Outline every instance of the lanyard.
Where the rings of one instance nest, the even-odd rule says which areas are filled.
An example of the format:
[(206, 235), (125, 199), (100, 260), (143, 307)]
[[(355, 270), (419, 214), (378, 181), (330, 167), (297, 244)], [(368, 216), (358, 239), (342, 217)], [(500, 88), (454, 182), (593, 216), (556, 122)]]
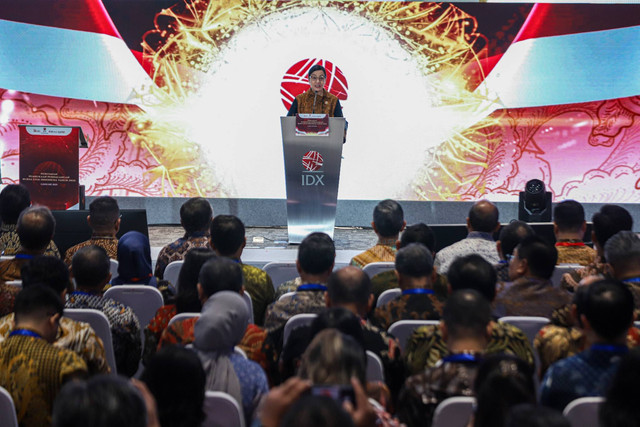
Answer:
[(24, 329), (17, 329), (13, 331), (12, 331), (9, 336), (16, 336), (18, 335), (23, 336), (27, 336), (37, 338), (42, 338), (39, 334), (30, 330)]
[(591, 350), (602, 351), (614, 353), (621, 353), (619, 354), (627, 353), (629, 350), (627, 346), (625, 345), (616, 345), (598, 344), (594, 344), (591, 346)]
[(413, 288), (411, 289), (407, 289), (402, 291), (402, 295), (406, 295), (425, 294), (432, 294), (435, 292), (434, 291), (430, 289), (418, 288)]
[(327, 291), (327, 287), (323, 285), (319, 284), (302, 284), (304, 285), (300, 285), (297, 289), (297, 291), (315, 291), (319, 290), (323, 291)]
[(583, 242), (558, 242), (554, 245), (557, 247), (559, 246), (564, 247), (570, 247), (585, 246), (585, 243)]
[(445, 362), (459, 362), (457, 363), (464, 362), (477, 362), (478, 358), (474, 355), (470, 354), (463, 353), (459, 354), (456, 354), (448, 356), (442, 359)]
[(15, 257), (15, 259), (25, 259), (29, 260), (34, 258), (34, 255), (26, 254), (16, 254)]
[(636, 283), (640, 283), (640, 277), (632, 277), (634, 278), (623, 279), (620, 281), (625, 282)]

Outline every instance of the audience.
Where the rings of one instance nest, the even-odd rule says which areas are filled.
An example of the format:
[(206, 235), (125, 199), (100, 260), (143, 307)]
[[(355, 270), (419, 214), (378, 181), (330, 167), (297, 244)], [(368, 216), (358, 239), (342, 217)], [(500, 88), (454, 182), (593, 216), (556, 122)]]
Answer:
[(89, 240), (79, 243), (73, 246), (66, 251), (64, 262), (71, 267), (72, 258), (79, 249), (91, 245), (98, 246), (104, 248), (110, 259), (117, 259), (118, 244), (118, 240), (116, 236), (119, 230), (121, 221), (119, 207), (117, 202), (114, 198), (107, 196), (101, 196), (92, 201), (89, 206), (89, 214), (87, 217), (87, 221), (92, 231), (92, 235)]
[(596, 254), (595, 250), (585, 245), (583, 239), (586, 229), (586, 225), (584, 209), (579, 202), (572, 200), (566, 200), (557, 204), (553, 211), (553, 216), (554, 232), (556, 240), (556, 248), (558, 252), (557, 264), (579, 264), (585, 266), (591, 264), (595, 261)]
[[(0, 226), (0, 255), (7, 256), (16, 254), (20, 249), (20, 241), (16, 229), (18, 219), (22, 211), (28, 208), (31, 204), (30, 194), (25, 186), (21, 184), (9, 184), (4, 187), (0, 194), (0, 219), (2, 223)], [(49, 256), (60, 257), (60, 253), (55, 243), (50, 239), (44, 254)]]
[(473, 204), (466, 220), (467, 228), (469, 232), (466, 238), (440, 250), (436, 255), (435, 260), (435, 266), (441, 274), (447, 274), (450, 264), (458, 257), (474, 253), (479, 254), (491, 264), (495, 264), (499, 262), (499, 258), (495, 243), (493, 239), (493, 235), (500, 227), (498, 209), (494, 204), (486, 200), (482, 200)]
[(154, 276), (159, 280), (163, 279), (166, 266), (173, 261), (182, 260), (187, 252), (193, 248), (210, 248), (209, 241), (209, 230), (213, 215), (213, 209), (206, 199), (200, 197), (196, 197), (188, 200), (180, 207), (180, 222), (185, 231), (184, 236), (169, 244), (163, 247), (158, 255), (155, 268)]
[[(89, 375), (111, 372), (107, 361), (103, 344), (89, 324), (82, 322), (78, 322), (67, 317), (63, 316), (60, 320), (59, 328), (53, 345), (58, 348), (63, 348), (73, 351), (81, 357), (87, 365)], [(50, 256), (36, 256), (25, 264), (22, 269), (22, 288), (37, 284), (47, 285), (59, 295), (64, 302), (70, 282), (69, 275), (69, 270), (61, 259)], [(15, 320), (14, 312), (0, 319), (0, 343), (9, 337)]]
[(302, 397), (292, 405), (292, 407), (285, 413), (280, 427), (297, 427), (301, 426), (308, 427), (355, 427), (354, 421), (337, 400), (331, 397), (322, 395), (309, 395)]
[(241, 265), (244, 282), (244, 287), (251, 297), (255, 324), (261, 326), (264, 324), (265, 314), (267, 307), (274, 299), (274, 288), (271, 279), (267, 273), (256, 267), (241, 262), (241, 255), (246, 244), (245, 229), (244, 224), (237, 217), (230, 215), (217, 215), (211, 223), (210, 232), (210, 245), (218, 256), (230, 258)]
[(137, 231), (130, 231), (121, 236), (118, 242), (118, 276), (111, 280), (111, 284), (115, 286), (126, 284), (144, 285), (157, 286), (156, 278), (152, 276), (150, 245), (148, 237)]
[(541, 385), (541, 404), (562, 410), (566, 405), (578, 397), (603, 395), (617, 369), (621, 356), (629, 351), (625, 341), (627, 331), (633, 320), (633, 297), (625, 284), (612, 280), (605, 280), (589, 285), (584, 299), (577, 299), (577, 311), (588, 349), (571, 357), (556, 362), (547, 370)]
[(636, 310), (640, 310), (640, 239), (637, 234), (630, 231), (620, 231), (609, 239), (605, 246), (605, 258), (609, 266), (611, 275), (617, 280), (624, 282), (629, 288), (633, 295), (634, 299), (634, 306)]
[(134, 375), (138, 368), (141, 352), (140, 326), (137, 318), (132, 309), (112, 299), (104, 298), (102, 294), (103, 289), (111, 277), (109, 257), (105, 250), (101, 247), (91, 245), (78, 250), (72, 260), (72, 275), (76, 283), (76, 290), (69, 293), (65, 308), (82, 308), (95, 309), (103, 312), (107, 318), (110, 324), (118, 374), (129, 376)]
[(234, 348), (242, 339), (249, 323), (249, 309), (243, 298), (237, 292), (227, 291), (221, 291), (214, 294), (204, 303), (201, 315), (194, 328), (194, 338), (193, 347), (196, 351), (202, 363), (206, 376), (206, 390), (222, 391), (231, 395), (242, 406), (246, 422), (250, 423), (258, 401), (262, 395), (267, 393), (268, 387), (266, 376), (264, 372), (258, 364), (235, 352)]
[(53, 403), (63, 383), (76, 377), (84, 377), (87, 372), (86, 363), (73, 351), (53, 346), (64, 307), (59, 295), (46, 285), (31, 285), (21, 291), (15, 299), (15, 326), (9, 337), (0, 344), (0, 386), (4, 387), (12, 396), (18, 416), (18, 425), (26, 427), (37, 427), (50, 426)]
[(557, 261), (557, 251), (555, 247), (537, 236), (532, 236), (522, 241), (514, 250), (514, 256), (509, 265), (509, 275), (511, 282), (501, 283), (494, 304), (494, 312), (498, 317), (507, 316), (537, 316), (550, 318), (554, 310), (565, 305), (570, 302), (570, 295), (565, 291), (553, 286), (550, 280)]
[(402, 208), (396, 201), (388, 199), (380, 202), (374, 207), (372, 226), (374, 231), (378, 237), (378, 243), (364, 252), (352, 258), (351, 265), (362, 268), (370, 263), (377, 262), (393, 262), (395, 258), (396, 248), (396, 244), (399, 234), (404, 228), (406, 224)]
[(473, 394), (473, 384), (478, 366), (488, 343), (491, 332), (491, 305), (480, 293), (473, 290), (462, 290), (453, 293), (448, 299), (443, 312), (442, 333), (450, 353), (436, 367), (428, 368), (421, 373), (408, 378), (400, 395), (397, 412), (398, 418), (409, 426), (430, 426), (436, 407), (447, 398), (455, 396), (468, 396)]
[(500, 261), (495, 266), (498, 277), (498, 281), (503, 282), (509, 281), (509, 260), (512, 258), (515, 247), (519, 244), (526, 238), (535, 235), (535, 233), (531, 227), (524, 221), (513, 221), (501, 228), (498, 241), (496, 241), (496, 248), (500, 258)]
[(413, 243), (399, 250), (396, 256), (395, 269), (398, 279), (399, 286), (402, 291), (401, 295), (389, 302), (376, 308), (371, 320), (374, 325), (386, 330), (394, 323), (400, 320), (439, 320), (442, 309), (442, 303), (434, 296), (433, 283), (436, 277), (433, 265), (433, 259), (430, 252), (423, 244)]
[(638, 426), (640, 423), (640, 407), (637, 400), (637, 388), (640, 381), (640, 349), (634, 349), (622, 357), (617, 371), (611, 381), (610, 386), (605, 396), (605, 402), (600, 406), (599, 416), (600, 426), (605, 427), (625, 427)]

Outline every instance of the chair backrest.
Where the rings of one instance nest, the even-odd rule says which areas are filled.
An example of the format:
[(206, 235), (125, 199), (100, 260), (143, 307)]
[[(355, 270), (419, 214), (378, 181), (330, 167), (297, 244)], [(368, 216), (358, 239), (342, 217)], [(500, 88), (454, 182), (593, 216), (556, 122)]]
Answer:
[(400, 346), (404, 353), (407, 341), (415, 329), (422, 326), (433, 325), (438, 325), (440, 321), (436, 320), (401, 320), (394, 323), (389, 327), (388, 332), (397, 338)]
[(467, 426), (469, 419), (472, 414), (475, 403), (475, 398), (467, 396), (454, 396), (446, 399), (439, 404), (435, 410), (432, 423), (432, 427), (463, 427)]
[(583, 267), (578, 264), (559, 264), (556, 265), (552, 274), (551, 281), (553, 286), (556, 287), (560, 286), (563, 275), (577, 269)]
[(174, 315), (170, 320), (169, 319), (168, 326), (179, 320), (184, 320), (190, 318), (196, 317), (200, 317), (201, 313), (199, 312), (185, 312)]
[(250, 294), (245, 290), (242, 296), (246, 303), (248, 307), (250, 316), (249, 317), (249, 323), (254, 323), (254, 317), (252, 301)]
[(163, 278), (172, 284), (177, 291), (179, 285), (178, 280), (181, 268), (184, 263), (184, 260), (179, 260), (171, 262), (167, 265), (163, 274)]
[(291, 333), (295, 328), (303, 326), (310, 325), (317, 316), (317, 314), (313, 313), (303, 313), (292, 316), (285, 324), (283, 334), (283, 348), (285, 344), (286, 344)]
[(0, 426), (7, 427), (18, 427), (17, 415), (13, 399), (8, 391), (2, 387), (0, 387)]
[(396, 267), (394, 262), (375, 262), (365, 265), (363, 268), (363, 272), (371, 278), (377, 274), (387, 271), (392, 270)]
[(265, 265), (262, 269), (264, 271), (270, 276), (274, 287), (276, 290), (279, 285), (287, 281), (295, 279), (299, 276), (296, 266), (296, 262), (270, 262)]
[(4, 283), (7, 285), (8, 285), (17, 287), (22, 288), (22, 280), (14, 280), (12, 281), (8, 281)]
[(384, 382), (385, 380), (383, 363), (379, 356), (371, 351), (367, 350), (366, 353), (367, 360), (366, 375), (366, 380), (369, 382)]
[(140, 324), (140, 329), (141, 333), (155, 315), (158, 309), (164, 305), (162, 294), (159, 290), (152, 286), (140, 285), (120, 285), (111, 287), (104, 293), (104, 297), (113, 299), (131, 308), (136, 315)]
[(565, 407), (563, 414), (570, 423), (572, 427), (599, 427), (599, 422), (598, 413), (600, 405), (605, 401), (604, 397), (583, 397), (574, 400)]
[(205, 413), (205, 419), (201, 427), (245, 427), (244, 415), (238, 402), (231, 396), (223, 392), (213, 391), (206, 391), (203, 409)]
[(105, 351), (106, 360), (111, 370), (111, 374), (117, 374), (116, 362), (110, 325), (106, 315), (101, 311), (93, 309), (64, 309), (64, 316), (76, 321), (88, 323), (92, 328), (98, 337), (102, 340)]
[(524, 332), (528, 339), (530, 344), (533, 349), (533, 342), (535, 337), (541, 328), (550, 323), (549, 319), (544, 317), (526, 316), (507, 316), (499, 319), (501, 322), (510, 324), (520, 329)]
[(401, 295), (402, 292), (400, 288), (394, 288), (386, 290), (385, 291), (381, 293), (377, 300), (376, 307), (379, 307), (384, 305), (397, 297)]
[(291, 297), (297, 292), (293, 291), (292, 292), (288, 292), (282, 295), (278, 298), (278, 301)]
[(119, 263), (118, 261), (114, 259), (110, 259), (110, 267), (111, 279), (118, 277), (118, 269)]

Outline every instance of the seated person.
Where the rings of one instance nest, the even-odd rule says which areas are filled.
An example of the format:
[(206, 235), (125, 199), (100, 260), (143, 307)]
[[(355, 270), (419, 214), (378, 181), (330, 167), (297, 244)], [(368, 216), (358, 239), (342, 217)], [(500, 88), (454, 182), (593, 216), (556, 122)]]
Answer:
[(574, 200), (566, 200), (557, 204), (553, 211), (553, 216), (554, 232), (556, 240), (556, 248), (558, 252), (557, 264), (573, 264), (588, 265), (594, 263), (596, 256), (596, 251), (584, 244), (583, 239), (586, 229), (586, 225), (584, 209), (580, 203)]
[(164, 272), (168, 264), (175, 261), (182, 260), (187, 252), (193, 248), (203, 248), (210, 249), (209, 240), (209, 230), (213, 214), (213, 209), (206, 199), (200, 197), (196, 197), (188, 200), (180, 207), (180, 222), (185, 231), (184, 236), (171, 243), (163, 247), (158, 255), (155, 267), (154, 276), (161, 281), (164, 277)]
[(64, 262), (71, 267), (72, 258), (79, 249), (91, 245), (99, 246), (105, 249), (110, 259), (117, 259), (118, 240), (116, 236), (119, 230), (121, 221), (120, 214), (120, 210), (117, 202), (114, 198), (107, 196), (101, 196), (92, 201), (89, 206), (90, 213), (87, 217), (87, 221), (92, 231), (92, 235), (90, 239), (73, 246), (66, 251)]
[(351, 265), (362, 268), (370, 263), (377, 262), (393, 262), (395, 258), (396, 248), (396, 242), (400, 233), (404, 228), (406, 224), (404, 220), (402, 207), (394, 200), (387, 199), (380, 202), (374, 207), (372, 226), (374, 231), (378, 237), (378, 241), (375, 246), (356, 256), (351, 261)]
[(77, 354), (69, 350), (58, 348), (52, 345), (57, 335), (59, 321), (63, 313), (64, 307), (59, 295), (46, 285), (32, 285), (22, 290), (18, 295), (15, 302), (15, 326), (9, 337), (0, 344), (0, 385), (10, 393), (15, 405), (19, 426), (36, 427), (51, 425), (51, 412), (57, 395), (64, 382), (87, 375), (86, 364)]
[(500, 258), (500, 261), (494, 265), (497, 273), (499, 282), (504, 282), (509, 281), (509, 260), (512, 258), (515, 247), (528, 237), (536, 234), (531, 227), (524, 221), (513, 221), (501, 228), (498, 241), (496, 241), (496, 248)]
[(118, 242), (118, 276), (110, 281), (113, 286), (128, 284), (157, 286), (156, 278), (152, 276), (150, 245), (148, 237), (137, 231), (130, 231), (121, 236)]

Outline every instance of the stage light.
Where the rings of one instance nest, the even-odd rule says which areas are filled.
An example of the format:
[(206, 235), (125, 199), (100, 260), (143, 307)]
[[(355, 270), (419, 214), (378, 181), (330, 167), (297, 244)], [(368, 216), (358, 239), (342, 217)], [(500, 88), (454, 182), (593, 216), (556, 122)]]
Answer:
[(531, 179), (525, 185), (525, 191), (519, 193), (519, 210), (518, 219), (527, 222), (551, 222), (551, 204), (552, 196), (551, 192), (545, 191), (545, 186), (544, 182), (538, 179)]

